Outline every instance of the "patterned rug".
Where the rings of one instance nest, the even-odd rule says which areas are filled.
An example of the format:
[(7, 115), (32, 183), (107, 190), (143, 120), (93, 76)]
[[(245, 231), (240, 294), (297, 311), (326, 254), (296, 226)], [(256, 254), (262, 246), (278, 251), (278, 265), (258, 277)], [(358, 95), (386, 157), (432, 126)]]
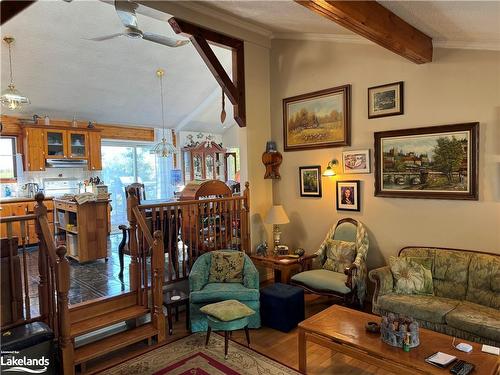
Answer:
[(216, 334), (211, 334), (209, 345), (205, 349), (205, 333), (197, 333), (161, 347), (107, 370), (101, 373), (107, 375), (145, 375), (149, 374), (160, 375), (166, 374), (177, 375), (256, 375), (263, 374), (270, 375), (301, 374), (294, 370), (233, 341), (229, 341), (228, 360), (224, 360), (224, 338)]

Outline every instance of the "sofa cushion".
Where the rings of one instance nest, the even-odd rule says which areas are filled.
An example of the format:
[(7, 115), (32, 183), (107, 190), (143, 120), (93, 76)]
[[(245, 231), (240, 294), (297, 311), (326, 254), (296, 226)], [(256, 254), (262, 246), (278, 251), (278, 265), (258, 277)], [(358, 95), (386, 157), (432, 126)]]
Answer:
[(218, 302), (224, 300), (233, 299), (241, 301), (259, 301), (260, 294), (258, 289), (250, 289), (241, 284), (235, 283), (210, 283), (205, 285), (200, 291), (194, 291), (190, 293), (190, 303), (203, 303)]
[(469, 269), (468, 286), (466, 300), (475, 303), (493, 308), (500, 309), (500, 257), (491, 255), (481, 254), (474, 254), (471, 258)]
[(345, 284), (347, 280), (347, 276), (342, 273), (321, 269), (302, 272), (297, 274), (292, 277), (293, 281), (315, 290), (324, 291), (331, 291), (346, 294), (352, 291)]
[(464, 331), (499, 342), (500, 342), (500, 312), (498, 309), (484, 306), (469, 302), (462, 302), (452, 311), (446, 315), (446, 323), (451, 326)]
[(356, 244), (353, 242), (342, 241), (336, 240), (328, 240), (327, 245), (326, 254), (327, 258), (323, 266), (324, 269), (337, 272), (342, 272), (343, 274), (345, 268), (349, 267), (353, 262), (356, 256)]
[(434, 290), (436, 296), (454, 299), (463, 300), (466, 298), (468, 279), (468, 272), (471, 253), (449, 250), (437, 250), (435, 253), (433, 274)]
[(211, 254), (211, 263), (208, 282), (211, 283), (216, 282), (239, 283), (243, 282), (244, 253), (237, 251), (213, 251)]
[(390, 257), (390, 263), (391, 271), (396, 282), (394, 291), (399, 294), (422, 294), (433, 295), (433, 283), (431, 270), (413, 260), (417, 258), (405, 257)]
[(444, 324), (446, 322), (445, 318), (446, 314), (453, 310), (461, 301), (434, 296), (418, 295), (406, 295), (391, 293), (379, 297), (378, 302), (379, 305), (382, 310), (399, 314), (425, 321)]

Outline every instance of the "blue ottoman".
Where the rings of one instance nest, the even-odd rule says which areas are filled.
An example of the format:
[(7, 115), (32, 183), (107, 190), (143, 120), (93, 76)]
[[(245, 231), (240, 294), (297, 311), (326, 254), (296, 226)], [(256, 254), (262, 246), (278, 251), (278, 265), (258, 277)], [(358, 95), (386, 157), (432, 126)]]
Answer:
[(261, 290), (260, 294), (261, 316), (262, 324), (267, 326), (284, 332), (288, 332), (297, 326), (297, 324), (305, 319), (304, 302), (304, 292), (302, 288), (280, 283), (276, 283)]

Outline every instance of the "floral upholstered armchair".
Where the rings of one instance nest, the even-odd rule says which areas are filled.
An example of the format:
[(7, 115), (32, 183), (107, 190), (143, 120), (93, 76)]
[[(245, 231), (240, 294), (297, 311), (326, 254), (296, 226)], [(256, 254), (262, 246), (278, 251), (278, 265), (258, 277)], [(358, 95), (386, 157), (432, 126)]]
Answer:
[(335, 226), (331, 228), (316, 254), (312, 270), (306, 271), (294, 275), (291, 280), (292, 284), (299, 286), (313, 293), (324, 295), (340, 297), (346, 302), (353, 303), (357, 302), (362, 306), (366, 295), (367, 273), (366, 260), (369, 244), (368, 235), (362, 223), (350, 218), (340, 219)]
[[(260, 306), (259, 275), (257, 270), (249, 257), (243, 253), (243, 265), (241, 282), (237, 282), (236, 279), (228, 279), (222, 280), (219, 276), (221, 269), (218, 267), (212, 267), (212, 258), (223, 253), (232, 254), (240, 252), (232, 250), (219, 250), (206, 253), (200, 256), (195, 262), (189, 275), (190, 299), (190, 308), (191, 332), (206, 331), (208, 327), (206, 316), (199, 310), (205, 305), (226, 300), (237, 300), (254, 310), (256, 313), (249, 317), (249, 328), (259, 328), (261, 324), (260, 315)], [(228, 267), (233, 267), (233, 264), (228, 263)]]

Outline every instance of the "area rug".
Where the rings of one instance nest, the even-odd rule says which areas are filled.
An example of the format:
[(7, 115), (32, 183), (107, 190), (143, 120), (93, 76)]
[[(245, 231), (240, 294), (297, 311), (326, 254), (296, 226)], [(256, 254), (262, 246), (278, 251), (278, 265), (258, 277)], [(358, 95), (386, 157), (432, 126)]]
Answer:
[(165, 374), (176, 375), (257, 375), (265, 374), (270, 375), (300, 374), (300, 373), (267, 357), (256, 352), (251, 349), (232, 341), (229, 342), (228, 359), (224, 359), (224, 338), (216, 334), (211, 334), (209, 345), (205, 349), (205, 333), (196, 333), (151, 351), (107, 370), (102, 373), (108, 375), (161, 375)]

